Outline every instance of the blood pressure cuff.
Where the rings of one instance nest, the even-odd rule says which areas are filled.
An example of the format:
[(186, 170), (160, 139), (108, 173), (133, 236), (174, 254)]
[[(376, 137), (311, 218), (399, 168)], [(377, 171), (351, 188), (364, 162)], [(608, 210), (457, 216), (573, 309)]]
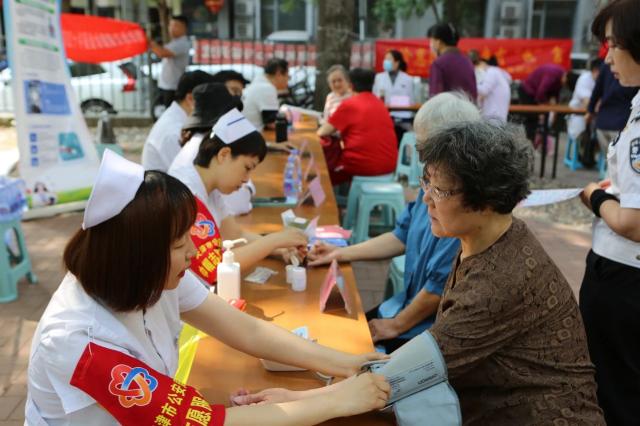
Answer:
[(221, 405), (210, 405), (195, 388), (175, 381), (170, 377), (160, 373), (138, 360), (121, 352), (103, 347), (90, 342), (85, 349), (76, 367), (70, 383), (88, 394), (122, 425), (199, 426), (223, 426), (225, 418), (225, 408)]

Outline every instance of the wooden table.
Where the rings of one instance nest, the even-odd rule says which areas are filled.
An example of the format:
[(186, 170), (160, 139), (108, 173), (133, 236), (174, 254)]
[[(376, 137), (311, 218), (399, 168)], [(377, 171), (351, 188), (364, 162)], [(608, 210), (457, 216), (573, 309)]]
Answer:
[[(310, 336), (321, 344), (351, 353), (373, 352), (373, 346), (352, 271), (350, 265), (341, 265), (349, 293), (355, 303), (355, 312), (350, 316), (343, 308), (323, 313), (319, 312), (319, 292), (327, 267), (309, 268), (307, 278), (307, 291), (298, 293), (292, 291), (285, 281), (284, 265), (281, 261), (270, 259), (259, 264), (280, 272), (263, 285), (242, 282), (242, 296), (248, 303), (247, 313), (275, 323), (287, 329), (292, 329), (305, 325), (309, 327)], [(311, 372), (283, 373), (272, 373), (265, 370), (258, 359), (232, 349), (210, 337), (206, 337), (200, 342), (188, 382), (197, 388), (210, 401), (218, 403), (228, 403), (230, 394), (240, 388), (256, 391), (266, 388), (281, 387), (300, 390), (321, 386), (325, 384)], [(338, 224), (338, 212), (321, 147), (313, 132), (297, 131), (290, 138), (292, 143), (299, 146), (305, 138), (309, 141), (308, 146), (319, 166), (320, 174), (327, 198), (322, 207), (304, 206), (294, 209), (297, 215), (310, 218), (320, 215), (320, 224)], [(282, 176), (287, 154), (269, 153), (253, 174), (258, 196), (282, 196)], [(280, 214), (286, 207), (262, 207), (254, 209), (249, 215), (239, 218), (239, 222), (254, 232), (272, 232), (282, 229)], [(330, 425), (395, 425), (392, 415), (375, 412), (349, 418), (335, 419), (324, 424)], [(272, 135), (266, 132), (266, 140), (273, 140)], [(243, 275), (252, 271), (244, 270)]]

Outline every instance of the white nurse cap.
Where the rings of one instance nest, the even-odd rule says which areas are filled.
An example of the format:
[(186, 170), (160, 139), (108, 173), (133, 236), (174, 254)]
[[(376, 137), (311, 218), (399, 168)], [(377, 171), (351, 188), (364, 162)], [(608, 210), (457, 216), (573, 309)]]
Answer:
[(144, 179), (144, 168), (140, 165), (125, 159), (107, 148), (104, 153), (93, 188), (84, 213), (84, 218), (82, 226), (85, 230), (101, 223), (119, 214), (133, 199)]
[(215, 125), (213, 127), (210, 137), (216, 136), (223, 141), (227, 145), (232, 143), (253, 132), (258, 132), (255, 127), (238, 109), (234, 108), (219, 118)]

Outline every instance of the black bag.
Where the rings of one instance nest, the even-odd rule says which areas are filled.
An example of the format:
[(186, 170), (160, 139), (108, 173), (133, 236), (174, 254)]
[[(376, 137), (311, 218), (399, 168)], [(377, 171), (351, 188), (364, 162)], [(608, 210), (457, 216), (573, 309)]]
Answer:
[(578, 158), (581, 164), (586, 168), (593, 168), (596, 164), (596, 153), (598, 149), (598, 142), (595, 130), (590, 126), (589, 126), (577, 137), (578, 149)]

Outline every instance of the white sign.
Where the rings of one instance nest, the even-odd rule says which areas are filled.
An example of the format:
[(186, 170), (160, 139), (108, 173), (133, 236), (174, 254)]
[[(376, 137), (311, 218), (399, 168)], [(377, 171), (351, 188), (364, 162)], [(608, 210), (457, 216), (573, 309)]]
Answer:
[(558, 203), (569, 200), (578, 196), (582, 192), (582, 188), (572, 188), (568, 189), (558, 189), (536, 190), (532, 190), (529, 196), (519, 204), (519, 207), (530, 207), (539, 206)]
[(62, 39), (60, 23), (60, 0), (4, 0), (4, 12), (9, 64), (11, 68), (15, 115), (20, 155), (19, 168), (21, 176), (26, 182), (32, 208), (88, 199), (99, 164), (98, 156), (71, 85)]

